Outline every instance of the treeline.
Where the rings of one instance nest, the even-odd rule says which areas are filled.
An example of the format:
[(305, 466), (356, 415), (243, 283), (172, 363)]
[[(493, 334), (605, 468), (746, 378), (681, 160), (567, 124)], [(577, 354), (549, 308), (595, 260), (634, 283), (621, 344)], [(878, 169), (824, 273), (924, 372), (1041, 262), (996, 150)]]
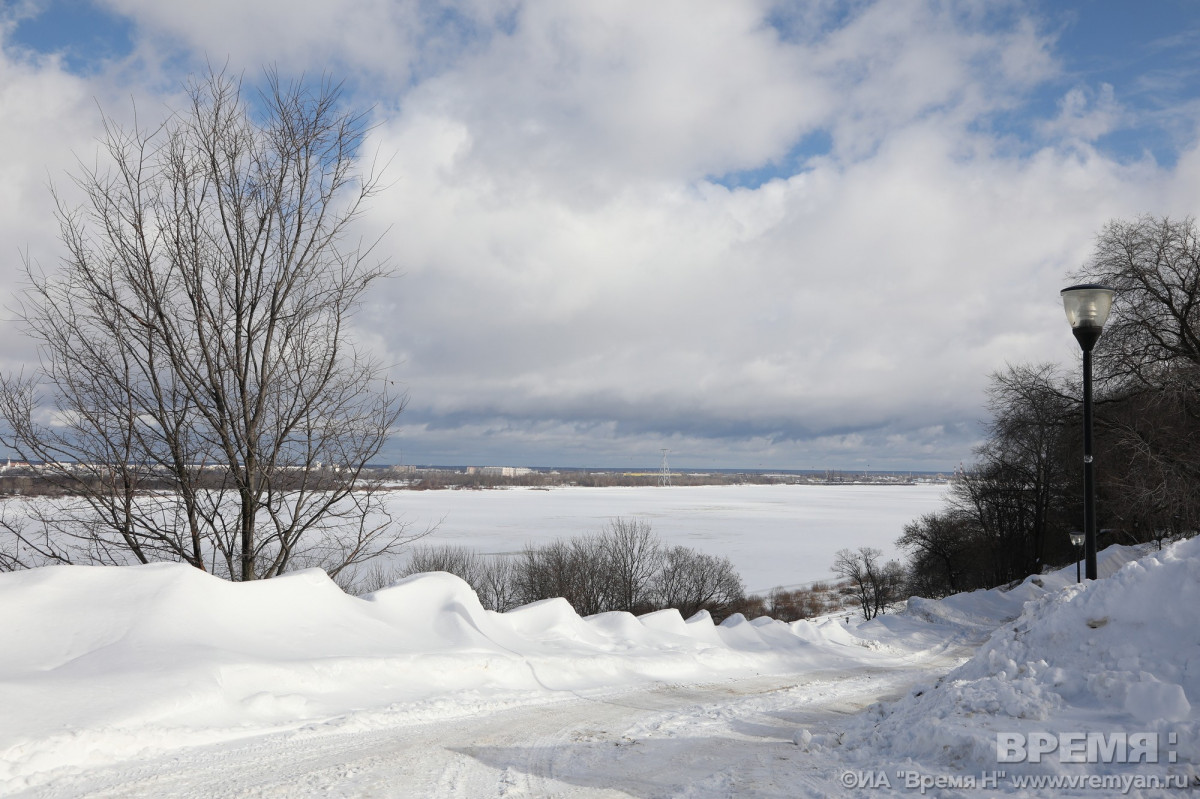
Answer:
[[(441, 571), (457, 575), (471, 586), (486, 609), (504, 612), (538, 600), (562, 597), (582, 616), (611, 611), (625, 611), (636, 615), (671, 608), (678, 609), (685, 619), (704, 609), (719, 623), (737, 612), (750, 619), (765, 616), (789, 622), (841, 611), (856, 604), (860, 591), (853, 574), (843, 573), (841, 582), (826, 581), (791, 590), (776, 588), (764, 595), (746, 594), (743, 581), (728, 557), (714, 556), (683, 545), (666, 546), (645, 521), (619, 518), (612, 520), (601, 532), (526, 548), (517, 555), (484, 555), (473, 549), (459, 546), (420, 546), (412, 548), (408, 562), (400, 569), (378, 568), (348, 589), (359, 594), (375, 591), (413, 574)], [(888, 582), (888, 602), (895, 601), (893, 584)], [(892, 580), (896, 566), (890, 563), (884, 572)]]
[[(1131, 221), (1113, 221), (1103, 229), (1090, 260), (1071, 277), (1080, 282), (1105, 284), (1116, 290), (1112, 313), (1094, 353), (1096, 494), (1099, 544), (1156, 542), (1195, 534), (1200, 510), (1200, 340), (1200, 245), (1194, 220), (1144, 217)], [(906, 574), (908, 593), (930, 597), (1005, 584), (1078, 558), (1068, 534), (1083, 527), (1081, 376), (1044, 365), (1014, 365), (992, 376), (989, 398), (991, 421), (973, 467), (953, 484), (945, 509), (909, 523), (897, 543), (909, 553)]]
[(444, 571), (460, 577), (473, 588), (485, 608), (502, 612), (534, 601), (564, 597), (581, 616), (610, 611), (626, 611), (638, 614), (676, 607), (685, 618), (705, 609), (718, 621), (744, 608), (744, 584), (730, 560), (683, 546), (667, 546), (654, 535), (648, 522), (617, 518), (601, 532), (538, 546), (528, 546), (517, 556), (485, 555), (461, 546), (415, 547), (406, 566), (395, 574), (376, 573), (376, 579), (363, 587), (371, 591), (400, 577), (423, 572)]
[[(487, 489), (515, 487), (534, 488), (550, 488), (567, 486), (590, 487), (636, 487), (660, 485), (660, 475), (655, 473), (596, 472), (592, 471), (534, 471), (513, 475), (501, 475), (479, 472), (471, 473), (447, 469), (422, 469), (414, 474), (394, 467), (383, 467), (375, 474), (395, 487), (412, 490)], [(770, 484), (784, 482), (795, 482), (779, 475), (714, 473), (698, 474), (672, 473), (671, 486)]]
[[(593, 471), (534, 471), (511, 475), (443, 469), (414, 469), (406, 467), (365, 467), (355, 479), (357, 490), (402, 489), (421, 491), (457, 489), (480, 490), (516, 487), (530, 488), (583, 487), (626, 487), (659, 486), (659, 474)], [(114, 471), (94, 466), (65, 477), (59, 474), (48, 474), (45, 468), (25, 465), (7, 467), (0, 475), (0, 496), (77, 496), (112, 488)], [(909, 484), (914, 481), (907, 475), (889, 473), (831, 472), (821, 474), (737, 473), (671, 473), (671, 486), (758, 485)], [(174, 478), (154, 468), (123, 469), (120, 480), (133, 482), (135, 491), (168, 491), (177, 488)], [(322, 474), (340, 479), (340, 470), (316, 466), (311, 469), (279, 472), (273, 479), (281, 490), (292, 490), (312, 483)], [(227, 469), (196, 466), (189, 471), (190, 481), (203, 490), (221, 490), (228, 487), (232, 477)]]
[[(661, 476), (656, 473), (642, 473), (576, 470), (534, 471), (512, 475), (477, 472), (473, 473), (448, 469), (425, 469), (415, 470), (403, 467), (380, 467), (369, 470), (369, 477), (392, 487), (413, 490), (488, 489), (512, 487), (549, 488), (568, 486), (587, 487), (636, 487), (661, 485)], [(910, 484), (915, 481), (909, 475), (889, 473), (839, 472), (831, 471), (819, 474), (791, 474), (748, 472), (719, 472), (705, 473), (673, 472), (670, 477), (671, 486), (756, 485), (794, 485), (863, 484)]]
[[(6, 468), (0, 476), (0, 497), (17, 496), (84, 497), (124, 492), (132, 496), (153, 492), (176, 491), (179, 487), (177, 476), (159, 468), (129, 464), (113, 467), (97, 464), (88, 464), (77, 469), (56, 465), (52, 467), (15, 466)], [(310, 468), (282, 469), (272, 477), (271, 488), (277, 491), (322, 491), (345, 483), (346, 478), (339, 469), (317, 465)], [(184, 469), (193, 487), (199, 491), (230, 491), (234, 486), (236, 478), (229, 468), (222, 467), (193, 466)], [(362, 490), (378, 490), (378, 481), (360, 480)]]

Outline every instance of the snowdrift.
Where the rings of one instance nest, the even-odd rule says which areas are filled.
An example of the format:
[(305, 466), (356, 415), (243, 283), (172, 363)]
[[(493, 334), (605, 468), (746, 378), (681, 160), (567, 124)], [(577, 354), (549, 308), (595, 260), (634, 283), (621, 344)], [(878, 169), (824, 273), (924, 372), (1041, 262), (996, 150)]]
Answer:
[(621, 612), (581, 619), (564, 600), (547, 600), (502, 614), (485, 610), (465, 582), (445, 573), (419, 575), (363, 598), (346, 595), (319, 569), (259, 582), (232, 584), (183, 565), (157, 564), (132, 567), (59, 566), (0, 575), (0, 708), (0, 794), (47, 770), (320, 722), (368, 725), (371, 712), (389, 711), (389, 723), (437, 718), (660, 681), (706, 681), (742, 675), (832, 667), (886, 654), (867, 650), (837, 622), (789, 624), (733, 618), (718, 626), (704, 613), (686, 621), (674, 610), (637, 617)]
[[(1190, 775), (1199, 759), (1196, 707), (1200, 706), (1200, 629), (1192, 620), (1200, 593), (1200, 539), (1137, 560), (1140, 550), (1114, 547), (1101, 554), (1101, 580), (1076, 587), (1073, 567), (1002, 589), (963, 594), (936, 601), (913, 599), (906, 610), (864, 623), (844, 616), (794, 624), (736, 616), (717, 626), (706, 613), (686, 620), (673, 610), (638, 617), (614, 612), (581, 619), (564, 600), (547, 600), (502, 614), (484, 610), (467, 584), (448, 574), (422, 574), (366, 597), (347, 596), (319, 570), (300, 572), (260, 583), (228, 583), (180, 564), (127, 567), (52, 567), (0, 576), (0, 793), (17, 792), (93, 766), (151, 756), (176, 748), (302, 728), (344, 731), (368, 730), (620, 691), (652, 683), (697, 683), (758, 674), (803, 674), (871, 665), (909, 668), (922, 657), (984, 642), (973, 658), (936, 683), (852, 719), (836, 733), (797, 736), (813, 757), (850, 768), (928, 768), (955, 775), (997, 768), (997, 733), (1148, 731), (1173, 741), (1171, 770)], [(1046, 760), (1004, 766), (1011, 773), (1095, 773), (1099, 767)]]
[[(932, 685), (921, 686), (893, 705), (878, 705), (850, 725), (840, 739), (816, 740), (814, 750), (827, 746), (863, 768), (879, 769), (885, 761), (910, 770), (915, 762), (933, 773), (976, 774), (999, 770), (1009, 775), (1132, 774), (1194, 777), (1200, 758), (1200, 722), (1195, 707), (1200, 705), (1200, 626), (1196, 622), (1196, 608), (1200, 606), (1200, 539), (1191, 539), (1136, 560), (1137, 549), (1113, 547), (1103, 553), (1101, 580), (1076, 586), (1074, 568), (1028, 580), (1008, 593), (1028, 600), (1019, 618), (999, 627), (971, 659)], [(998, 592), (979, 592), (979, 596), (965, 594), (937, 603), (913, 602), (916, 615), (970, 621), (993, 603), (1007, 599)], [(1133, 752), (1135, 735), (1156, 745), (1153, 762), (1121, 762), (1121, 751)], [(1086, 739), (1090, 732), (1100, 749), (1118, 743), (1114, 754), (1088, 755)], [(1053, 748), (1037, 757), (1030, 754), (1036, 739), (1040, 748)], [(1085, 742), (1070, 752), (1071, 735)]]

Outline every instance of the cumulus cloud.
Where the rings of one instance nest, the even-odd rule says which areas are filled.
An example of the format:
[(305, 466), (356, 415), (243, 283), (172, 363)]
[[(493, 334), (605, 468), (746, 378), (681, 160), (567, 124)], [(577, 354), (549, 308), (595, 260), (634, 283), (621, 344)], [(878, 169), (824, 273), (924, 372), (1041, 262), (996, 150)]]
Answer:
[(180, 62), (194, 67), (208, 61), (254, 72), (268, 64), (290, 74), (330, 72), (363, 84), (365, 94), (392, 99), (416, 82), (446, 67), (510, 23), (520, 5), (514, 0), (455, 0), (433, 3), (416, 0), (362, 0), (352, 3), (333, 3), (322, 0), (209, 0), (199, 3), (152, 0), (95, 0), (108, 9), (134, 20), (138, 29), (138, 51), (149, 65), (164, 61), (177, 67)]
[(3, 299), (4, 334), (0, 335), (0, 368), (15, 369), (35, 355), (29, 343), (21, 338), (11, 321), (16, 315), (23, 259), (27, 255), (52, 269), (56, 261), (56, 238), (58, 230), (48, 185), (61, 177), (77, 156), (86, 157), (97, 129), (92, 95), (85, 82), (63, 71), (55, 58), (15, 58), (0, 54), (0, 129), (0, 207), (0, 240), (6, 245), (0, 252), (0, 294)]
[[(1109, 158), (1096, 143), (1126, 119), (1112, 86), (1068, 85), (1053, 116), (1032, 119), (1019, 147), (1002, 121), (1025, 108), (1031, 93), (1063, 78), (1054, 39), (1021, 2), (942, 4), (925, 0), (810, 4), (673, 0), (655, 3), (536, 0), (337, 4), (248, 0), (174, 6), (140, 0), (105, 0), (107, 7), (136, 19), (136, 48), (125, 64), (84, 80), (29, 61), (11, 83), (32, 92), (41, 80), (73, 120), (91, 83), (119, 85), (130, 63), (153, 63), (152, 73), (171, 76), (172, 64), (227, 58), (236, 70), (273, 62), (289, 73), (347, 70), (352, 101), (374, 106), (375, 127), (367, 148), (389, 160), (388, 185), (364, 220), (364, 236), (379, 234), (400, 275), (380, 285), (358, 320), (364, 336), (410, 393), (410, 405), (390, 457), (410, 462), (653, 463), (661, 446), (672, 450), (674, 463), (705, 466), (946, 468), (970, 457), (988, 374), (1010, 362), (1071, 359), (1075, 353), (1057, 302), (1064, 274), (1085, 259), (1095, 232), (1111, 216), (1194, 208), (1200, 157), (1187, 148), (1171, 170), (1146, 159)], [(31, 148), (35, 165), (52, 161), (67, 141), (9, 142)], [(51, 124), (15, 100), (36, 130)], [(13, 202), (37, 190), (26, 182), (14, 189)]]

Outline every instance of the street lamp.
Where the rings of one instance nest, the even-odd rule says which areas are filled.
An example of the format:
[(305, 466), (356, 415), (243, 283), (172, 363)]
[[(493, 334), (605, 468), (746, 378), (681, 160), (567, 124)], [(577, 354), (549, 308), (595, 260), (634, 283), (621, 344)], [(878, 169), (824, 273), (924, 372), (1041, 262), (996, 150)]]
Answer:
[(1078, 531), (1073, 531), (1069, 534), (1072, 545), (1076, 548), (1077, 564), (1077, 583), (1081, 583), (1080, 570), (1080, 562), (1081, 548), (1085, 541), (1085, 533)]
[(1084, 542), (1087, 577), (1092, 580), (1097, 578), (1097, 553), (1092, 438), (1092, 366), (1091, 353), (1102, 332), (1111, 308), (1114, 290), (1105, 286), (1094, 284), (1082, 284), (1069, 287), (1061, 291), (1065, 313), (1083, 353), (1084, 479)]

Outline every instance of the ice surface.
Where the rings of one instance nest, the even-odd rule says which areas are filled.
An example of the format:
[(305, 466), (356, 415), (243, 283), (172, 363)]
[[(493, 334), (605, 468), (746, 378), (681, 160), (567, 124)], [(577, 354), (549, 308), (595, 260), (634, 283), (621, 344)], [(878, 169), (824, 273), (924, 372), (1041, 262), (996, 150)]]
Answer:
[(763, 593), (775, 586), (790, 586), (829, 578), (837, 549), (864, 546), (880, 548), (888, 559), (898, 555), (895, 542), (908, 522), (941, 508), (948, 485), (917, 485), (778, 485), (631, 487), (486, 490), (398, 491), (389, 496), (389, 511), (419, 531), (437, 523), (437, 532), (421, 543), (467, 546), (488, 553), (517, 553), (527, 544), (544, 544), (559, 538), (599, 532), (613, 517), (637, 518), (649, 522), (655, 534), (670, 544), (690, 546), (707, 553), (730, 557), (751, 593)]

